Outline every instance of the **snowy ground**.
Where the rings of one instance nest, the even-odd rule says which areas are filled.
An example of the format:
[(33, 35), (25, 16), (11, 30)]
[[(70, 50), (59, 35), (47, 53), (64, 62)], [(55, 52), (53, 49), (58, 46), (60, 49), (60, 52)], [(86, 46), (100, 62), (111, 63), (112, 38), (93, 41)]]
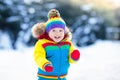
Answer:
[[(79, 62), (75, 64), (71, 65), (68, 76), (68, 80), (120, 80), (120, 42), (116, 41), (112, 42), (113, 41), (97, 41), (95, 44), (88, 47), (82, 48), (79, 49), (81, 53), (81, 58)], [(25, 48), (27, 49), (17, 51), (9, 50), (0, 50), (0, 80), (37, 80), (36, 74), (37, 72), (37, 68), (33, 60), (33, 48)]]

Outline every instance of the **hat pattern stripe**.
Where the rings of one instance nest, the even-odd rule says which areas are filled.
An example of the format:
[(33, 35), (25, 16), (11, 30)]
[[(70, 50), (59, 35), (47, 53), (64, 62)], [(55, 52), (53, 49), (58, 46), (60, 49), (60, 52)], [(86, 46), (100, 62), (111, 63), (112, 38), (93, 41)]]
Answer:
[(66, 25), (64, 21), (65, 20), (63, 20), (60, 18), (54, 18), (49, 20), (48, 20), (46, 24), (46, 32), (48, 33), (51, 29), (56, 28), (63, 28), (65, 31), (65, 27)]

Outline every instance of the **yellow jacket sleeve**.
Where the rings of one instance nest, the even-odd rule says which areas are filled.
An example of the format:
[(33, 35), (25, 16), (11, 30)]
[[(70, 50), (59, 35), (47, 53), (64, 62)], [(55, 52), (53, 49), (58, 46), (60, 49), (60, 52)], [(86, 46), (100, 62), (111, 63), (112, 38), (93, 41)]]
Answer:
[[(78, 61), (80, 57), (80, 53), (79, 50), (75, 49), (74, 46), (71, 41), (68, 42), (72, 45), (70, 45), (69, 56), (69, 63), (74, 63)], [(76, 58), (78, 59), (75, 59)]]
[(47, 64), (51, 64), (50, 61), (49, 62), (46, 58), (46, 54), (45, 50), (42, 46), (42, 42), (43, 43), (40, 39), (35, 45), (34, 52), (34, 60), (40, 69), (44, 70), (44, 66)]
[(75, 49), (71, 41), (70, 42), (71, 44), (69, 52), (69, 61), (70, 63), (74, 63), (75, 61), (71, 58), (71, 54)]

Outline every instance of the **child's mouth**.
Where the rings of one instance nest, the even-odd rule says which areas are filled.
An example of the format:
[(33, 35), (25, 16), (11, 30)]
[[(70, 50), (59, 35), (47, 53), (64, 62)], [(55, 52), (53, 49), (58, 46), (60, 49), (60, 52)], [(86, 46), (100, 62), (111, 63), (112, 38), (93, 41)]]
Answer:
[(53, 38), (58, 39), (60, 38), (60, 36), (56, 36)]

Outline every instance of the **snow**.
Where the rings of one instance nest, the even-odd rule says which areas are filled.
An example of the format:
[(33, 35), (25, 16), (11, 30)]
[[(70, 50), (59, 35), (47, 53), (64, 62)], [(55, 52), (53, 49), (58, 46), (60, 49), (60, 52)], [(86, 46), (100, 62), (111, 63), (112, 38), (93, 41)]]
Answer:
[(34, 14), (35, 13), (35, 9), (31, 7), (31, 8), (28, 9), (28, 11), (30, 14)]
[(87, 4), (80, 7), (80, 8), (85, 11), (89, 11), (88, 12), (92, 9), (93, 5), (94, 4)]
[(22, 51), (6, 50), (0, 50), (0, 80), (37, 80), (36, 77), (37, 69), (35, 63), (34, 65), (33, 57), (32, 52), (33, 54), (33, 48), (28, 48), (30, 49), (26, 49), (26, 51)]
[[(67, 75), (68, 80), (120, 80), (120, 45), (120, 41), (101, 41), (99, 40), (94, 44), (90, 46), (86, 47), (80, 48), (79, 49), (81, 53), (81, 57), (79, 61), (75, 64), (71, 64), (71, 65), (68, 76)], [(9, 49), (7, 50), (1, 49), (0, 52), (0, 80), (37, 80), (37, 76), (36, 75), (37, 71), (37, 67), (35, 63), (34, 64), (33, 55), (33, 47), (31, 48), (26, 48), (22, 50), (13, 50)]]
[(4, 0), (5, 3), (11, 6), (12, 4), (13, 6), (13, 2), (10, 0)]
[[(120, 47), (120, 42), (116, 42), (106, 41), (102, 42), (104, 41), (98, 41), (97, 43), (91, 46), (84, 48), (80, 49), (81, 53), (81, 58), (79, 62), (78, 63), (71, 66), (68, 78), (68, 80), (120, 80), (120, 49), (119, 51)], [(75, 75), (72, 75), (73, 74)]]
[(9, 22), (15, 22), (20, 20), (20, 17), (18, 16), (10, 16), (12, 17), (8, 17), (6, 21)]
[(98, 19), (94, 17), (92, 17), (88, 20), (89, 24), (94, 24), (92, 25), (96, 24)]
[[(12, 47), (10, 40), (10, 38), (7, 32), (2, 32), (0, 29), (0, 50), (2, 48), (11, 49)], [(6, 44), (8, 45), (5, 45)]]

